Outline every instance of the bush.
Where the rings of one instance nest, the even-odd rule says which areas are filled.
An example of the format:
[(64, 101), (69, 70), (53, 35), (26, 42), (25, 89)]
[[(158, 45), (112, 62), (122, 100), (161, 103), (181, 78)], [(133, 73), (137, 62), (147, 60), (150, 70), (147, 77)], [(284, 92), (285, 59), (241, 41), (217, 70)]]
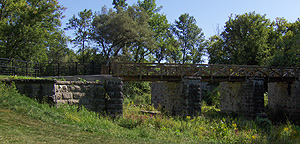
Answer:
[(216, 108), (219, 108), (220, 102), (220, 96), (219, 87), (215, 87), (217, 88), (213, 89), (213, 91), (202, 91), (202, 100), (206, 102), (207, 105), (212, 106), (216, 106)]
[(151, 91), (150, 83), (148, 82), (124, 82), (124, 88), (123, 92), (124, 96), (124, 99), (129, 99), (126, 101), (131, 101), (136, 104), (151, 104), (151, 95), (150, 91)]

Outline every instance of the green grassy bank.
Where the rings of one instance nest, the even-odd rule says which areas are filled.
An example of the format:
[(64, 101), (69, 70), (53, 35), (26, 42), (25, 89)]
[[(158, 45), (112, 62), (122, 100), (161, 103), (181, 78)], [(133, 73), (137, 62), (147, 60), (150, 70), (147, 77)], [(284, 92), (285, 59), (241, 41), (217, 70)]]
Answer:
[(267, 119), (261, 119), (251, 120), (241, 117), (231, 117), (219, 113), (219, 110), (212, 106), (203, 106), (201, 116), (193, 118), (189, 117), (171, 117), (163, 114), (153, 115), (145, 115), (140, 113), (140, 109), (153, 109), (151, 106), (145, 107), (129, 104), (124, 105), (124, 116), (116, 119), (98, 115), (85, 109), (74, 106), (62, 105), (59, 107), (49, 107), (48, 104), (41, 104), (33, 100), (19, 94), (13, 86), (6, 86), (0, 83), (0, 143), (89, 143), (300, 143), (300, 127), (289, 122), (279, 125), (275, 125)]

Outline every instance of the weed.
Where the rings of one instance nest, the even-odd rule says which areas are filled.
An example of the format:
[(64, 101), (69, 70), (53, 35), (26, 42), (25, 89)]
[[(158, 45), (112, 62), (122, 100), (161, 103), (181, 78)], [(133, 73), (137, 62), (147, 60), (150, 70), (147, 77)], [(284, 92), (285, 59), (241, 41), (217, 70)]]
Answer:
[(78, 81), (82, 81), (85, 82), (88, 81), (82, 78), (78, 77)]

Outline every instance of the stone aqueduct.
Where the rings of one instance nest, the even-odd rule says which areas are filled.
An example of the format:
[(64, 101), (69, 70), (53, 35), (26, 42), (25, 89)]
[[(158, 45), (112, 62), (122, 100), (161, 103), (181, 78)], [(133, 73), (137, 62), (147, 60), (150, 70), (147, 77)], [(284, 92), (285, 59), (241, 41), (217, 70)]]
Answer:
[(299, 68), (277, 68), (254, 66), (222, 65), (214, 65), (202, 64), (198, 65), (188, 64), (183, 65), (179, 64), (157, 64), (115, 63), (111, 66), (112, 72), (112, 76), (79, 76), (87, 80), (93, 80), (98, 79), (98, 81), (90, 82), (43, 80), (15, 80), (19, 91), (33, 97), (36, 95), (40, 97), (49, 96), (52, 98), (54, 103), (59, 103), (78, 104), (83, 105), (89, 109), (99, 112), (105, 112), (114, 115), (118, 115), (122, 114), (122, 109), (123, 97), (122, 90), (123, 81), (153, 81), (151, 88), (152, 103), (156, 106), (159, 105), (171, 114), (180, 115), (198, 115), (201, 111), (201, 90), (203, 82), (213, 81), (220, 82), (220, 94), (221, 98), (220, 107), (221, 111), (228, 113), (234, 113), (251, 117), (255, 117), (259, 113), (264, 112), (264, 93), (268, 91), (268, 107), (273, 111), (279, 110), (284, 112), (288, 116), (296, 118), (300, 118), (300, 97)]
[(260, 113), (265, 112), (264, 101), (264, 93), (268, 91), (268, 105), (269, 109), (275, 112), (280, 111), (287, 116), (292, 117), (296, 119), (300, 118), (300, 95), (299, 70), (298, 68), (284, 68), (253, 66), (229, 65), (189, 64), (147, 64), (117, 63), (113, 65), (113, 76), (118, 77), (122, 77), (124, 81), (154, 81), (151, 87), (152, 103), (156, 106), (160, 105), (172, 114), (183, 115), (195, 115), (201, 112), (201, 90), (203, 82), (209, 82), (211, 81), (220, 82), (220, 94), (221, 98), (220, 103), (220, 110), (227, 113), (234, 113), (250, 117), (255, 117)]

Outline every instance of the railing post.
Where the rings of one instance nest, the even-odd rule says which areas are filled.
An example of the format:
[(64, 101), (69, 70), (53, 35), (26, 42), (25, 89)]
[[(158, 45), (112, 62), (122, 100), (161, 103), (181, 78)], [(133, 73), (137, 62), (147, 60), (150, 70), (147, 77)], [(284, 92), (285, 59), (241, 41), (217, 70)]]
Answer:
[(13, 60), (11, 60), (11, 75), (14, 76), (14, 71)]
[(57, 76), (60, 76), (60, 63), (58, 63), (58, 72)]
[(160, 69), (161, 81), (163, 78), (163, 64), (160, 64)]
[(75, 69), (75, 75), (78, 75), (78, 71), (77, 70), (78, 66), (78, 62), (76, 62)]
[(26, 63), (26, 76), (28, 76), (28, 62), (24, 62)]
[(52, 70), (53, 68), (52, 75), (55, 76), (55, 65), (53, 63)]
[(41, 68), (41, 64), (39, 62), (38, 64), (37, 77), (40, 77)]

